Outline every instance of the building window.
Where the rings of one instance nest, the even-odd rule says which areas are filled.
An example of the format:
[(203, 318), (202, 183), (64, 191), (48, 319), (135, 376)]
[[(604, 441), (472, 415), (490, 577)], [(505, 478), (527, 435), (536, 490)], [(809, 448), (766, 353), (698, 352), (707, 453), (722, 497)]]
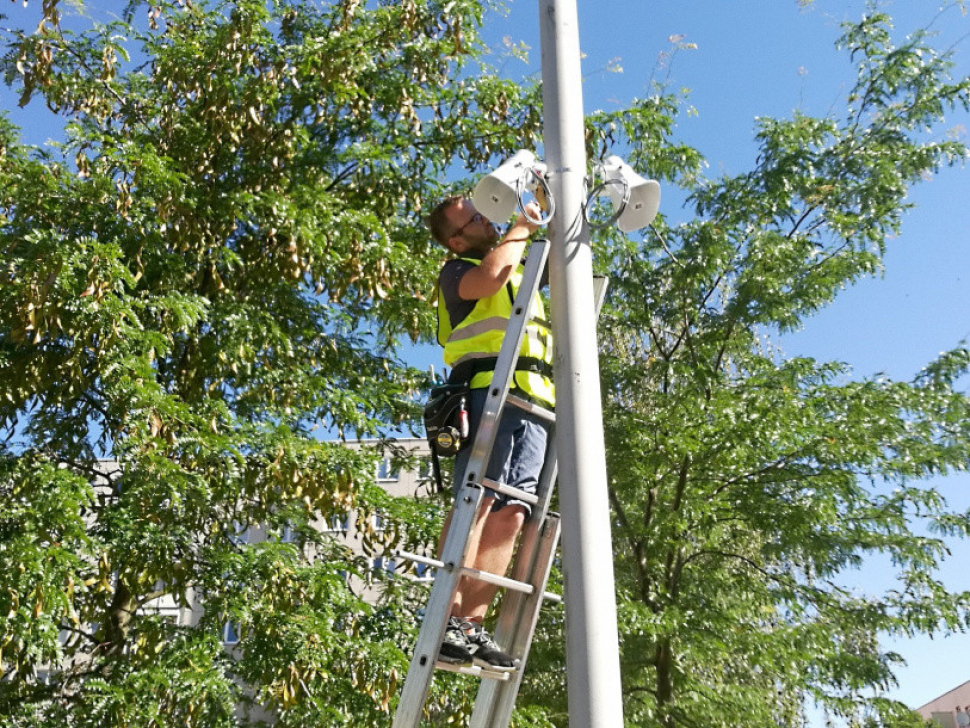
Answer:
[(420, 460), (418, 468), (418, 478), (421, 480), (428, 480), (434, 478), (434, 470), (432, 460), (430, 457), (425, 457)]
[(222, 641), (226, 644), (236, 644), (240, 641), (238, 633), (238, 626), (231, 622), (227, 622), (223, 628)]
[(229, 538), (232, 543), (237, 546), (245, 545), (248, 541), (248, 529), (234, 520), (229, 531)]
[(335, 533), (346, 533), (349, 529), (350, 519), (350, 515), (332, 515), (325, 523), (324, 532)]
[(392, 467), (391, 457), (385, 457), (378, 463), (377, 470), (377, 481), (395, 481), (399, 480), (399, 472)]
[(415, 572), (417, 581), (428, 582), (433, 581), (434, 575), (432, 569), (429, 565), (415, 561)]
[(379, 556), (373, 559), (373, 567), (375, 571), (385, 571), (392, 574), (396, 568), (396, 559), (384, 557), (383, 556)]

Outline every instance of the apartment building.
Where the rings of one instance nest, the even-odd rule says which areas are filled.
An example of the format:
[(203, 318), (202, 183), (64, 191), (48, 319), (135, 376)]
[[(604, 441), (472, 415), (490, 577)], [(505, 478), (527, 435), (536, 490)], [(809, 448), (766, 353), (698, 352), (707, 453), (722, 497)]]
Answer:
[[(961, 728), (970, 724), (970, 680), (951, 689), (915, 710), (925, 719), (933, 722), (941, 728)], [(961, 713), (965, 717), (963, 723), (961, 719)]]

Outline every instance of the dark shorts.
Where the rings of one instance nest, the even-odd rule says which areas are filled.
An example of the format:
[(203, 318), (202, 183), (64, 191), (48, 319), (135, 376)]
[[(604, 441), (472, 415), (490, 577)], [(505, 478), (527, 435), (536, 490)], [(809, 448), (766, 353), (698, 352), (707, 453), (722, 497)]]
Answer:
[[(494, 445), (486, 472), (486, 477), (535, 495), (545, 458), (548, 438), (548, 424), (543, 420), (517, 407), (506, 406), (496, 434)], [(472, 389), (469, 404), (470, 442), (474, 441), (479, 421), (486, 402), (488, 389)], [(456, 495), (465, 479), (466, 471), (473, 447), (469, 445), (456, 456), (453, 488)], [(512, 504), (523, 506), (527, 514), (531, 513), (531, 505), (513, 497), (489, 491), (495, 498), (493, 510)]]

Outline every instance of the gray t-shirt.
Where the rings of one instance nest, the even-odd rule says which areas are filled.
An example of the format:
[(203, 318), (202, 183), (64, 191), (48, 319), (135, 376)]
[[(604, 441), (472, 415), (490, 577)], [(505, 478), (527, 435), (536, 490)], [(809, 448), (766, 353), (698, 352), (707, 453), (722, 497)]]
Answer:
[(477, 300), (463, 300), (459, 295), (458, 290), (462, 277), (470, 270), (477, 266), (465, 260), (457, 259), (451, 259), (443, 266), (438, 279), (440, 294), (450, 319), (452, 329), (459, 325), (473, 310), (477, 304)]
[[(458, 290), (462, 277), (470, 270), (476, 267), (476, 264), (460, 259), (453, 259), (446, 262), (439, 275), (438, 283), (441, 297), (444, 302), (453, 329), (459, 325), (473, 310), (478, 300), (465, 300), (460, 297)], [(540, 281), (540, 289), (548, 284), (548, 266), (546, 266)]]

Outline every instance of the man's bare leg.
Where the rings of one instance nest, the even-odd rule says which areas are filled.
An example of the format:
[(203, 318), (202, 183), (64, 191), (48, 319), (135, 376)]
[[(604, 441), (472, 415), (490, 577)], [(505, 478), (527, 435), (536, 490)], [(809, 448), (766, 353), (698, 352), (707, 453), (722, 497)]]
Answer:
[[(466, 562), (476, 569), (499, 575), (505, 575), (514, 553), (515, 541), (525, 521), (525, 508), (517, 505), (506, 506), (496, 511), (490, 511), (495, 498), (487, 495), (481, 503), (469, 541)], [(497, 586), (474, 579), (461, 578), (450, 615), (481, 622), (497, 590)], [(439, 540), (439, 554), (441, 553), (451, 518), (450, 512)]]
[[(475, 568), (488, 573), (504, 576), (508, 570), (515, 548), (516, 539), (525, 521), (525, 508), (517, 505), (508, 505), (494, 512), (490, 510), (493, 498), (487, 498), (484, 504), (485, 513), (480, 525), (476, 524), (477, 537), (474, 543), (475, 551), (469, 551), (469, 563)], [(479, 580), (465, 579), (461, 585), (460, 615), (453, 610), (453, 614), (478, 622), (482, 621), (497, 591), (497, 586)]]

